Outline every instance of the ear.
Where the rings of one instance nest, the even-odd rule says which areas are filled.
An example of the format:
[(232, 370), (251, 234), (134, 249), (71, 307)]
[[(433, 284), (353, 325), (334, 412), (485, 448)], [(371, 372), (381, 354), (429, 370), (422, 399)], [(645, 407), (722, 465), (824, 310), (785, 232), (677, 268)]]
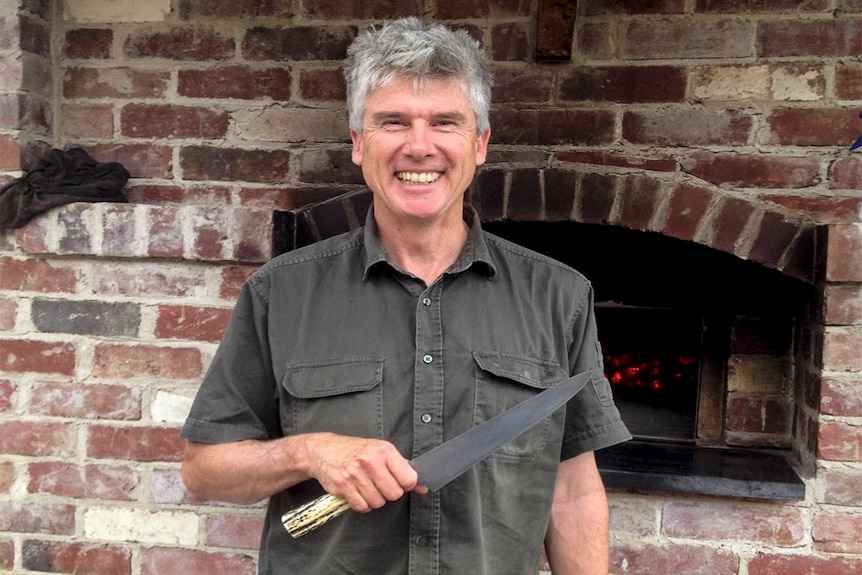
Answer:
[(361, 133), (358, 133), (353, 130), (350, 130), (350, 134), (353, 146), (352, 149), (352, 160), (354, 164), (361, 166), (362, 162), (363, 152), (363, 146), (362, 137)]
[(486, 131), (478, 136), (476, 146), (476, 166), (481, 165), (485, 162), (487, 154), (488, 145), (491, 133), (490, 127)]

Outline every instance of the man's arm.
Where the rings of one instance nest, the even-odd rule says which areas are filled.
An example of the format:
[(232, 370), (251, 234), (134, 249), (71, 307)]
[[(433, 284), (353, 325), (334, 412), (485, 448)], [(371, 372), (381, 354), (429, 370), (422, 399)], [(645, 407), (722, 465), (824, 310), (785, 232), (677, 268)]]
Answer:
[(400, 498), (409, 490), (424, 493), (427, 489), (417, 484), (417, 474), (391, 443), (380, 440), (350, 437), (327, 433), (316, 433), (293, 436), (269, 441), (247, 440), (224, 444), (206, 444), (187, 441), (182, 466), (182, 477), (193, 501), (213, 500), (244, 504), (256, 502), (308, 479), (317, 479), (326, 491), (347, 500), (353, 510), (364, 512)]
[(550, 521), (545, 541), (546, 552), (553, 575), (607, 575), (609, 568), (609, 512), (605, 490), (596, 465), (593, 452), (588, 452), (561, 462), (558, 472)]

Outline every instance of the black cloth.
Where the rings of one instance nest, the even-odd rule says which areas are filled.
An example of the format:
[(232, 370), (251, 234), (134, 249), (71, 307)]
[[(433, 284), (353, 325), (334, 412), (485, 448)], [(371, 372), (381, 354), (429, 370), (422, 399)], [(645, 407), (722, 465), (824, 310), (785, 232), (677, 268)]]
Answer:
[(21, 227), (37, 215), (52, 208), (72, 202), (128, 202), (122, 191), (131, 174), (122, 164), (115, 162), (99, 163), (79, 147), (67, 150), (53, 149), (48, 152), (22, 177), (12, 181), (0, 188), (0, 229)]

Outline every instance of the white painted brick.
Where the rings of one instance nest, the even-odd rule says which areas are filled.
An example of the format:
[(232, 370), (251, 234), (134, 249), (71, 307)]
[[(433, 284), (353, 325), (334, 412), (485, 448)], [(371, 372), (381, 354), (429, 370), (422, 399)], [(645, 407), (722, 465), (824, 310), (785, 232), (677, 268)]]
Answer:
[(183, 423), (186, 419), (190, 410), (193, 398), (165, 391), (158, 391), (156, 395), (151, 407), (153, 420), (158, 422), (177, 423)]
[(192, 546), (198, 544), (199, 520), (197, 514), (188, 512), (160, 511), (154, 512), (143, 509), (121, 508), (97, 508), (87, 509), (84, 514), (84, 534), (88, 539), (159, 544)]
[(171, 11), (171, 0), (149, 0), (145, 2), (138, 0), (63, 0), (63, 16), (66, 21), (109, 23), (132, 22), (164, 22)]

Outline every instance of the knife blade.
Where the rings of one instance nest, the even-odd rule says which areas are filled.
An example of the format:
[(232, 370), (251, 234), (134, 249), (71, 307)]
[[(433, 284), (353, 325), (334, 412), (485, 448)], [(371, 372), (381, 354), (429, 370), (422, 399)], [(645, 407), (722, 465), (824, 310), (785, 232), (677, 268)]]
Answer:
[[(423, 453), (410, 461), (419, 476), (419, 482), (433, 491), (438, 490), (490, 455), (501, 446), (524, 433), (554, 412), (580, 391), (590, 379), (590, 372), (584, 372), (569, 378), (502, 413), (495, 416), (448, 441)], [(343, 498), (326, 494), (282, 515), (282, 523), (292, 537), (297, 538), (315, 529), (348, 510), (349, 506)]]

